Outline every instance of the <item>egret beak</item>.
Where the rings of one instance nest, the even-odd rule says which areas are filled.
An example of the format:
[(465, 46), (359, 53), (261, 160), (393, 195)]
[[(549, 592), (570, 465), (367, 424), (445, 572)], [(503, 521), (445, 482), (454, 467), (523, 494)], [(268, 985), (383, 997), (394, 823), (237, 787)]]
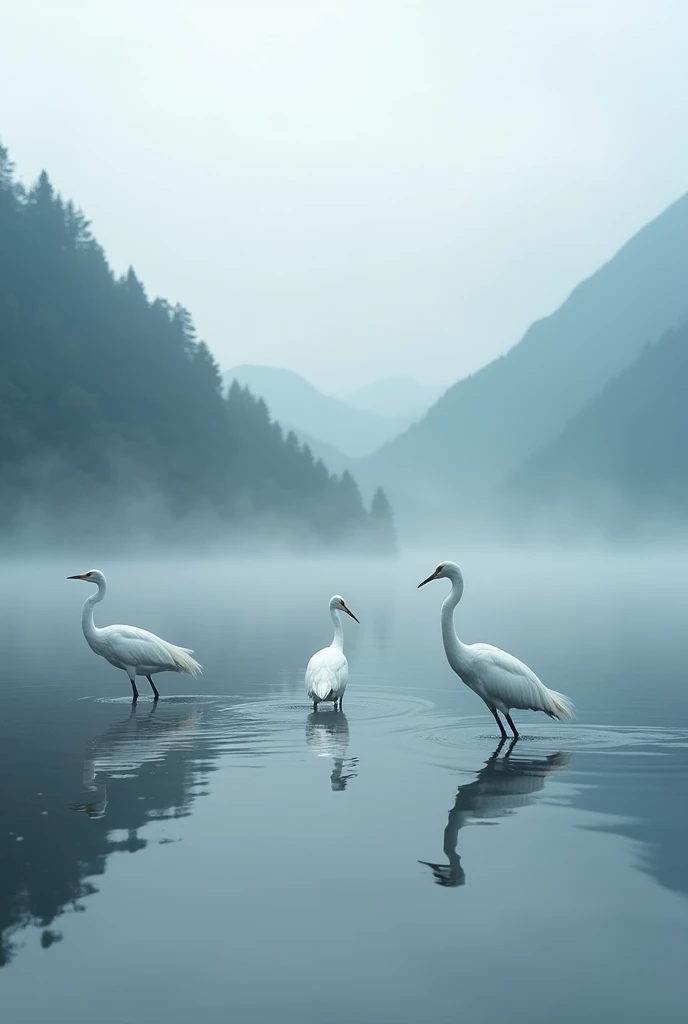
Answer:
[(360, 624), (360, 620), (358, 620), (356, 616), (350, 611), (348, 607), (344, 604), (343, 606), (343, 610), (359, 624)]
[(81, 575), (76, 575), (67, 577), (67, 579), (86, 580), (87, 578), (87, 574), (79, 574)]
[(437, 578), (436, 572), (432, 572), (434, 573), (420, 583), (417, 588), (418, 589)]

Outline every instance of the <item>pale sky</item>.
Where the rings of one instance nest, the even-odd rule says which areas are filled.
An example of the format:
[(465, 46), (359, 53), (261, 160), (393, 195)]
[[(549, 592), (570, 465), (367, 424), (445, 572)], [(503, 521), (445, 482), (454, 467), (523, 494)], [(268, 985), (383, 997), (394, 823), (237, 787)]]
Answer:
[(445, 387), (512, 346), (531, 321), (553, 310), (580, 279), (593, 271), (633, 233), (688, 188), (688, 4), (683, 0), (238, 0), (214, 3), (5, 0), (0, 33), (0, 133), (25, 181), (45, 167), (59, 190), (82, 206), (117, 272), (132, 264), (150, 292), (187, 305), (222, 367), (250, 361), (293, 368), (334, 394), (394, 373)]

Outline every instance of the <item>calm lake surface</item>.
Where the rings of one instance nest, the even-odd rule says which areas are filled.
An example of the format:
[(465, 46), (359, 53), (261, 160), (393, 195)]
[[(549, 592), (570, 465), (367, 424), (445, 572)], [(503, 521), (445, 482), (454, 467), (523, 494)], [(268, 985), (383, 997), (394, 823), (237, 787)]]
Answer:
[[(160, 674), (157, 707), (140, 679), (141, 700), (132, 709), (128, 678), (91, 653), (80, 631), (81, 605), (92, 588), (63, 578), (92, 567), (87, 560), (4, 564), (0, 583), (0, 759), (0, 1009), (7, 1024), (183, 1022), (434, 1022), (666, 1021), (683, 1019), (688, 998), (688, 556), (672, 555), (522, 555), (440, 550), (393, 564), (312, 562), (93, 562), (108, 575), (109, 590), (95, 621), (136, 623), (195, 651), (205, 670), (200, 680)], [(455, 620), (462, 640), (493, 642), (527, 661), (546, 683), (574, 699), (579, 717), (571, 726), (523, 711), (513, 715), (524, 738), (499, 750), (495, 725), (481, 701), (455, 678), (443, 656), (438, 618), (448, 581), (414, 589), (443, 556), (462, 561), (467, 587)], [(340, 591), (362, 623), (344, 622), (350, 679), (342, 713), (309, 709), (302, 676), (309, 656), (332, 639), (327, 600)]]

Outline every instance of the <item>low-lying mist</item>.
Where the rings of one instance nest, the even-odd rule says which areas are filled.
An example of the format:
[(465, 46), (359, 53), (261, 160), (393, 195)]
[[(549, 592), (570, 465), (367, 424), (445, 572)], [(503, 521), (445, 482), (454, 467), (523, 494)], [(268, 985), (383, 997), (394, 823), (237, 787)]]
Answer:
[(261, 485), (214, 493), (200, 493), (180, 474), (174, 489), (159, 487), (135, 460), (104, 455), (95, 471), (89, 466), (80, 471), (69, 459), (53, 453), (27, 459), (14, 473), (5, 473), (0, 482), (0, 556), (25, 556), (39, 550), (58, 552), (94, 548), (116, 557), (124, 551), (150, 554), (171, 551), (191, 554), (269, 552), (273, 554), (310, 553), (326, 550), (391, 557), (396, 553), (396, 539), (388, 508), (383, 502), (382, 519), (362, 506), (353, 478), (343, 481), (340, 501), (334, 493), (302, 493), (295, 502), (293, 492), (277, 493)]

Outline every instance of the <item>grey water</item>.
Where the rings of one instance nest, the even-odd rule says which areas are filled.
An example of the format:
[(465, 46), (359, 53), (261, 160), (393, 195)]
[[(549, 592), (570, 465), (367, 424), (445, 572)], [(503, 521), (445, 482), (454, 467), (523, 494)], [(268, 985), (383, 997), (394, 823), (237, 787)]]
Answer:
[[(96, 621), (137, 623), (195, 651), (205, 670), (201, 679), (158, 675), (161, 700), (154, 705), (140, 680), (141, 700), (133, 708), (126, 676), (92, 654), (81, 635), (80, 611), (90, 587), (64, 577), (94, 567), (85, 561), (5, 563), (0, 582), (0, 1004), (3, 1020), (24, 1024), (45, 1020), (78, 1024), (225, 1022), (489, 1022), (681, 1019), (688, 996), (688, 714), (686, 655), (688, 556), (684, 553), (520, 553), (441, 550), (392, 563), (315, 561), (96, 561), (108, 576), (108, 596), (96, 610)], [(446, 581), (414, 589), (442, 557), (462, 561), (467, 587), (455, 620), (462, 640), (493, 642), (527, 661), (547, 684), (570, 695), (579, 711), (572, 725), (517, 711), (522, 740), (499, 747), (495, 724), (478, 698), (457, 681), (444, 659), (438, 622)], [(309, 655), (332, 639), (326, 602), (339, 591), (362, 623), (344, 622), (350, 678), (342, 713), (307, 706), (301, 680)]]

